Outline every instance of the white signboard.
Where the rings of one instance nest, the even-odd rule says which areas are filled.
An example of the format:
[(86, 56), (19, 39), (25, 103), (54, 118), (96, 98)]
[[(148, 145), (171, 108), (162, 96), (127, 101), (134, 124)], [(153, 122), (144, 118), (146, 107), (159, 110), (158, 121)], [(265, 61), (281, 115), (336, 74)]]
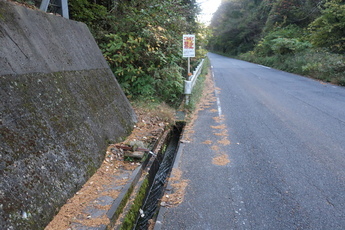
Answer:
[(195, 35), (183, 35), (183, 57), (195, 57)]

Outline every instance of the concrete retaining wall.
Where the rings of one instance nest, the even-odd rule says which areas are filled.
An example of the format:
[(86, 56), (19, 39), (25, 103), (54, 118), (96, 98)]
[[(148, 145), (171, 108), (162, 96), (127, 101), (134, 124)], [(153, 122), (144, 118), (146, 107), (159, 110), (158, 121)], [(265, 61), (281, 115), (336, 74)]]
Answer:
[(0, 229), (43, 229), (59, 209), (85, 182), (97, 169), (103, 160), (107, 144), (110, 140), (119, 141), (130, 133), (136, 118), (131, 106), (119, 86), (88, 29), (84, 24), (41, 12), (14, 5), (4, 0), (0, 0), (0, 169)]

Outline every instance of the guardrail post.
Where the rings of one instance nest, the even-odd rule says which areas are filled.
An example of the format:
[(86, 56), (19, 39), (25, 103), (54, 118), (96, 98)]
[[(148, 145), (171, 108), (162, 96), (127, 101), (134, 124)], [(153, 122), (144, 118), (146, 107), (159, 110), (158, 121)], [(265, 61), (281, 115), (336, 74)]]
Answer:
[(185, 102), (187, 106), (189, 103), (189, 95), (191, 94), (192, 90), (192, 81), (188, 80), (185, 80), (184, 83), (185, 83), (184, 86), (184, 94), (186, 95), (186, 99)]

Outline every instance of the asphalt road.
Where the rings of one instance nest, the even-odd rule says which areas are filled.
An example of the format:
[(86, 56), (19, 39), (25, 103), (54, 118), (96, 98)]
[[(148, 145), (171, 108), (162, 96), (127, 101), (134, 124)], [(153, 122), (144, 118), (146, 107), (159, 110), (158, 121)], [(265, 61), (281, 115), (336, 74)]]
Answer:
[[(183, 201), (179, 206), (163, 209), (163, 218), (157, 228), (164, 229), (265, 229), (345, 229), (345, 88), (323, 83), (303, 77), (257, 65), (213, 54), (209, 54), (217, 89), (215, 93), (216, 99), (212, 99), (211, 105), (200, 112), (193, 129), (192, 141), (184, 145), (182, 154), (179, 160), (179, 167), (183, 173), (182, 178), (189, 181)], [(223, 163), (215, 160), (219, 156)]]

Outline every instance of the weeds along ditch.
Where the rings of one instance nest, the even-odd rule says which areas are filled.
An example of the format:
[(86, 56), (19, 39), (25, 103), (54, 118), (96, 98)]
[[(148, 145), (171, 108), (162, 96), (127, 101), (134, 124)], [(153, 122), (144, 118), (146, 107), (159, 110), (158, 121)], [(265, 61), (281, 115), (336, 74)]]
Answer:
[(160, 150), (156, 156), (150, 158), (149, 162), (147, 162), (146, 168), (149, 169), (148, 172), (136, 194), (136, 198), (131, 206), (131, 209), (124, 218), (122, 225), (119, 229), (134, 230), (144, 230), (148, 229), (151, 220), (155, 218), (158, 213), (160, 200), (164, 194), (168, 179), (174, 164), (176, 154), (178, 150), (180, 137), (182, 133), (185, 123), (183, 122), (178, 122), (170, 131), (165, 140)]

